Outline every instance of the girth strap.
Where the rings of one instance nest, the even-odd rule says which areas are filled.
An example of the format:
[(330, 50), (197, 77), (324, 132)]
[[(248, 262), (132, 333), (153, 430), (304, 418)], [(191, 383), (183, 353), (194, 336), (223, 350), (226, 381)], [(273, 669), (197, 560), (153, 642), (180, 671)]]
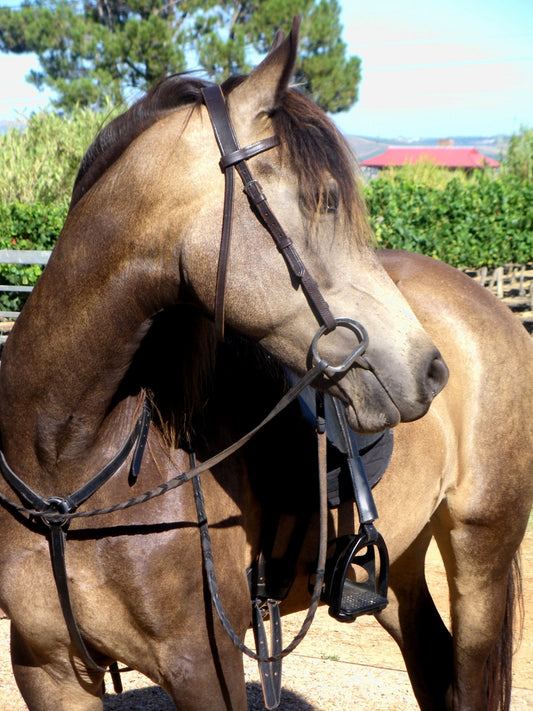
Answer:
[(259, 654), (265, 658), (272, 657), (276, 661), (269, 661), (265, 659), (258, 661), (260, 677), (265, 707), (269, 710), (277, 708), (280, 704), (281, 690), (282, 658), (278, 658), (283, 650), (282, 643), (282, 632), (280, 611), (278, 601), (274, 599), (268, 599), (265, 603), (267, 607), (271, 630), (270, 639), (270, 648), (263, 618), (263, 607), (259, 600), (254, 600), (252, 607), (252, 624), (256, 648)]
[(224, 325), (224, 298), (231, 230), (234, 182), (233, 167), (237, 170), (243, 183), (245, 192), (251, 203), (269, 231), (278, 249), (283, 256), (292, 274), (300, 283), (313, 312), (319, 323), (329, 331), (335, 328), (335, 320), (316, 282), (306, 269), (292, 242), (271, 210), (260, 184), (253, 177), (245, 161), (250, 158), (277, 145), (279, 141), (275, 136), (264, 139), (244, 148), (239, 148), (230, 120), (221, 88), (217, 85), (212, 85), (202, 90), (221, 155), (220, 166), (225, 176), (225, 190), (224, 211), (215, 300), (215, 323), (219, 337), (223, 339)]

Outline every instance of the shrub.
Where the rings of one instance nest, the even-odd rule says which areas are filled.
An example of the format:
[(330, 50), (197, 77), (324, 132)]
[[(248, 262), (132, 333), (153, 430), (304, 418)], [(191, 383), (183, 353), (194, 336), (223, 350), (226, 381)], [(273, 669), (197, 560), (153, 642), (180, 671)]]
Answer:
[(100, 114), (87, 109), (77, 109), (68, 117), (46, 112), (33, 114), (24, 126), (10, 127), (7, 133), (0, 136), (0, 203), (20, 202), (29, 204), (61, 202), (70, 196), (75, 177), (83, 155), (97, 133), (114, 114), (110, 111)]
[(533, 181), (533, 130), (523, 127), (519, 133), (511, 136), (507, 152), (502, 163), (502, 169), (504, 173), (514, 175), (523, 180)]
[(509, 262), (527, 262), (533, 258), (533, 184), (509, 174), (496, 177), (480, 171), (468, 179), (453, 177), (440, 187), (414, 183), (400, 171), (392, 176), (381, 176), (367, 185), (366, 192), (371, 219), (379, 245), (384, 248), (403, 249), (422, 253), (439, 259), (457, 267), (493, 266)]
[[(29, 205), (14, 203), (7, 205), (0, 204), (0, 249), (43, 250), (51, 250), (54, 245), (61, 230), (68, 210), (68, 203), (66, 199), (57, 205), (47, 205), (40, 203)], [(0, 280), (1, 284), (34, 285), (42, 270), (41, 265), (24, 265), (0, 264)], [(3, 310), (19, 311), (28, 295), (23, 294), (5, 293), (0, 296), (0, 305)]]

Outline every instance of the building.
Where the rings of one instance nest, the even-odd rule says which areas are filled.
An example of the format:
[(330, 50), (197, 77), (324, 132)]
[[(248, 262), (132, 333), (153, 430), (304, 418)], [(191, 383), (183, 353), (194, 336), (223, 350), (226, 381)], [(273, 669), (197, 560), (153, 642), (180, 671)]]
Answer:
[(450, 145), (440, 146), (390, 146), (384, 152), (362, 161), (360, 165), (365, 168), (379, 170), (385, 168), (406, 165), (413, 165), (420, 162), (427, 162), (443, 168), (469, 170), (487, 167), (495, 169), (499, 167), (499, 162), (482, 154), (475, 147), (462, 147)]

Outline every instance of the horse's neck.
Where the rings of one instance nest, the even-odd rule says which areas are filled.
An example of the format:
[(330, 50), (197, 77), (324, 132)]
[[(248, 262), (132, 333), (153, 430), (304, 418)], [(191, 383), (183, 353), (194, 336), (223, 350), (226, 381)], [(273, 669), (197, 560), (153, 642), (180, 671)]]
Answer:
[(12, 452), (33, 449), (33, 462), (53, 470), (59, 461), (72, 461), (91, 448), (143, 337), (149, 328), (151, 315), (158, 308), (150, 299), (151, 284), (147, 282), (146, 274), (125, 279), (124, 274), (102, 280), (88, 278), (79, 284), (74, 277), (75, 264), (71, 264), (67, 274), (61, 260), (52, 259), (16, 324), (5, 350), (0, 381), (0, 425), (4, 441)]

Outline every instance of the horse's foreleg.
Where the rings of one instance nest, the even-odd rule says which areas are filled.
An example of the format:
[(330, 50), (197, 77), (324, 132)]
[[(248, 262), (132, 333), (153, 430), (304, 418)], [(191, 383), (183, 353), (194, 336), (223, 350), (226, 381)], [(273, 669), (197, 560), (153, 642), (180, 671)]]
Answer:
[(427, 526), (404, 553), (391, 565), (390, 576), (389, 605), (376, 617), (382, 626), (390, 633), (400, 647), (417, 701), (423, 711), (445, 711), (450, 708), (449, 703), (453, 674), (452, 640), (434, 604), (427, 586), (424, 573), (424, 560), (431, 536)]
[(201, 709), (213, 711), (246, 711), (247, 707), (246, 687), (244, 681), (244, 673), (241, 660), (239, 669), (237, 663), (231, 668), (226, 658), (223, 669), (207, 665), (202, 669), (198, 669), (194, 678), (186, 680), (179, 674), (174, 687), (173, 680), (163, 686), (169, 694), (180, 711), (200, 711)]
[(512, 641), (512, 612), (514, 597), (512, 586), (514, 546), (496, 537), (494, 528), (457, 523), (448, 536), (439, 536), (439, 543), (447, 571), (450, 590), (450, 602), (455, 662), (453, 711), (507, 711), (510, 706)]
[(247, 711), (247, 702), (242, 655), (227, 638), (202, 649), (191, 650), (191, 660), (174, 660), (172, 668), (166, 675), (162, 685), (172, 698), (180, 711)]
[[(223, 627), (214, 608), (207, 586), (204, 589), (204, 609), (202, 614), (200, 598), (196, 598), (198, 606), (190, 618), (188, 635), (178, 635), (179, 639), (161, 649), (160, 667), (164, 670), (160, 683), (169, 694), (180, 711), (247, 711), (247, 701), (242, 652), (236, 647)], [(226, 615), (236, 635), (243, 640), (251, 617), (251, 604), (247, 579), (230, 565), (228, 574), (218, 576), (220, 598)]]
[(20, 691), (30, 711), (102, 711), (103, 675), (91, 672), (90, 676), (80, 665), (76, 670), (72, 664), (72, 659), (68, 657), (62, 658), (58, 650), (57, 656), (48, 663), (39, 658), (38, 651), (31, 648), (19, 634), (13, 625), (11, 625), (11, 655), (14, 675)]

